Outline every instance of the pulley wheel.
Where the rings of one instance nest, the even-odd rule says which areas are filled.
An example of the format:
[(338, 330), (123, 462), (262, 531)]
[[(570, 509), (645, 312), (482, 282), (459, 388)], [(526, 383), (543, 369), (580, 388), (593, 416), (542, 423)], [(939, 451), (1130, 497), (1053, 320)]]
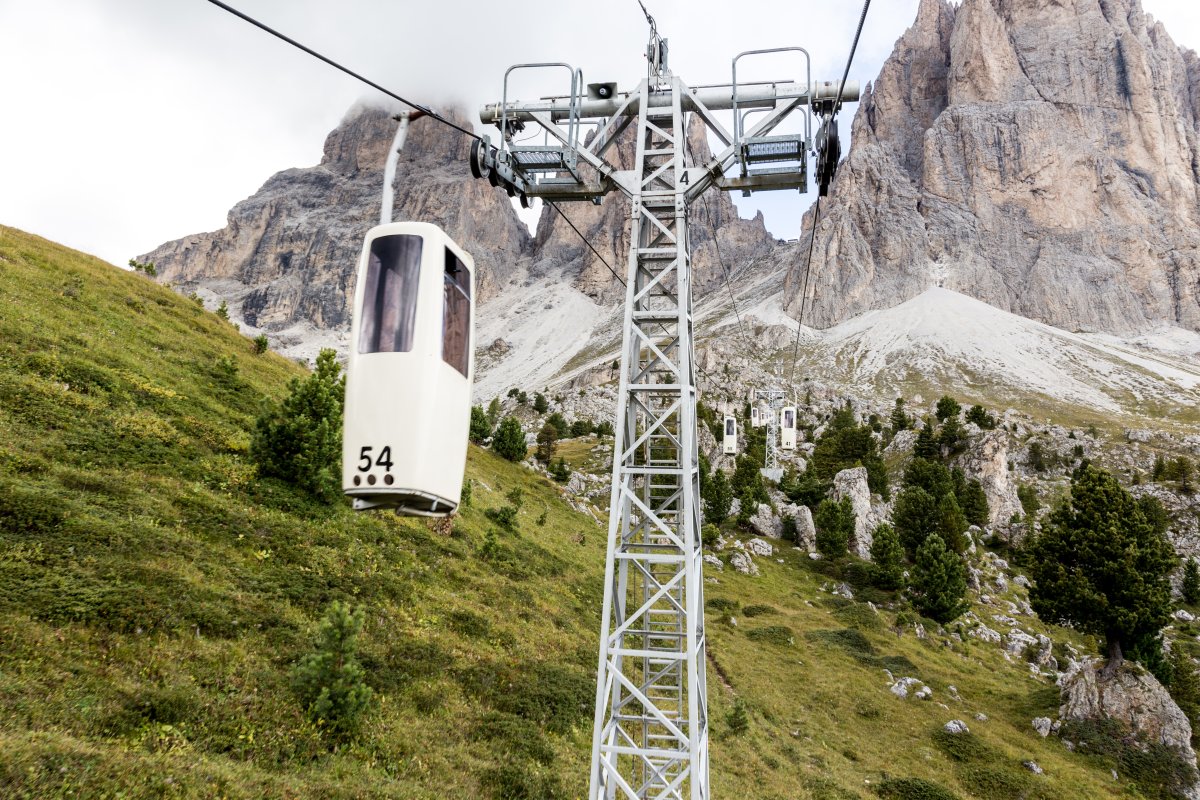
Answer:
[(478, 179), (486, 177), (491, 171), (486, 162), (486, 144), (481, 140), (475, 140), (472, 145), (469, 158), (470, 170), (474, 178)]

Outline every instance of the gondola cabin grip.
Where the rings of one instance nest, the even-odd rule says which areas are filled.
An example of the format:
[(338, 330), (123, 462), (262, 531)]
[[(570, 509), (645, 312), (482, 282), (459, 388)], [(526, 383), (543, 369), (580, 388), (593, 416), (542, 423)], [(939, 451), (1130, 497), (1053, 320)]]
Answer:
[(358, 264), (347, 371), (343, 445), (343, 491), (353, 499), (355, 509), (393, 508), (402, 515), (445, 516), (458, 508), (465, 468), (473, 374), (474, 260), (435, 225), (413, 221), (379, 225), (368, 232)]

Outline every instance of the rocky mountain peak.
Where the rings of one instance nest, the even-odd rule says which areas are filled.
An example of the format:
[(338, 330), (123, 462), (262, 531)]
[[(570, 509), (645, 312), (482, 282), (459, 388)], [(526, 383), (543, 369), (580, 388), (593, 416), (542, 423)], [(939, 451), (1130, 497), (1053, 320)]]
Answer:
[[(933, 286), (952, 288), (1009, 311), (1071, 330), (1134, 332), (1166, 323), (1200, 330), (1200, 127), (1197, 122), (1200, 71), (1194, 53), (1180, 49), (1135, 0), (964, 0), (957, 8), (942, 0), (923, 0), (914, 24), (902, 37), (860, 105), (854, 123), (854, 139), (816, 231), (809, 322), (823, 328), (867, 310), (890, 307)], [(799, 314), (803, 261), (793, 256), (787, 281), (789, 313)]]

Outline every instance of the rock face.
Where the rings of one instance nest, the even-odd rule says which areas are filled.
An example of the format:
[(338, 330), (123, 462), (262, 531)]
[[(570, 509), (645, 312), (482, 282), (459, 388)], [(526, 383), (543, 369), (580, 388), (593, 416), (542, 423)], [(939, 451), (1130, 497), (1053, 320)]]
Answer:
[[(1131, 332), (1165, 322), (1200, 331), (1200, 57), (1175, 45), (1161, 24), (1142, 12), (1139, 0), (994, 0), (921, 0), (916, 22), (899, 41), (874, 84), (865, 91), (853, 123), (853, 143), (824, 206), (816, 233), (809, 323), (823, 328), (870, 309), (888, 308), (938, 285), (961, 292), (997, 307), (1070, 330)], [(788, 312), (798, 313), (804, 258), (780, 253), (787, 267)]]
[(871, 505), (871, 496), (867, 481), (867, 471), (863, 466), (839, 471), (834, 478), (833, 499), (838, 500), (849, 496), (854, 511), (855, 523), (855, 530), (848, 547), (849, 551), (863, 559), (870, 560), (870, 549), (873, 542), (873, 531), (876, 523)]
[[(345, 329), (349, 323), (355, 269), (364, 233), (379, 221), (384, 165), (397, 127), (389, 111), (356, 106), (327, 138), (321, 163), (311, 168), (285, 170), (270, 178), (257, 193), (229, 211), (228, 225), (220, 231), (189, 236), (163, 245), (138, 259), (156, 262), (161, 279), (184, 290), (206, 287), (228, 301), (235, 316), (253, 327), (279, 331), (303, 322), (317, 329)], [(394, 219), (436, 222), (476, 258), (478, 294), (481, 300), (491, 296), (529, 254), (532, 240), (505, 194), (470, 176), (466, 159), (470, 140), (427, 117), (412, 122), (396, 169)], [(464, 124), (464, 115), (451, 112), (449, 116)]]
[(1060, 681), (1062, 703), (1059, 714), (1063, 720), (1108, 718), (1123, 722), (1149, 740), (1182, 750), (1192, 764), (1197, 756), (1190, 745), (1192, 730), (1187, 717), (1162, 686), (1151, 674), (1129, 662), (1124, 663), (1111, 677), (1101, 673), (1101, 661), (1089, 658), (1075, 665)]
[(988, 502), (989, 522), (993, 524), (1008, 521), (1015, 514), (1023, 512), (1015, 488), (1009, 479), (1007, 446), (1004, 432), (997, 430), (985, 431), (974, 441), (964, 457), (963, 469), (967, 477), (979, 479)]

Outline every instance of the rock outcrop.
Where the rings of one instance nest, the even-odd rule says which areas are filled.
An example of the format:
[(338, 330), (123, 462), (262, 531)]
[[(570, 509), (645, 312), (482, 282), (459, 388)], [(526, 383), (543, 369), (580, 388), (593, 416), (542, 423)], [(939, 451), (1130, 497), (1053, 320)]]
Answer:
[[(1200, 331), (1200, 57), (1175, 45), (1161, 24), (1142, 11), (1139, 0), (962, 0), (921, 0), (915, 24), (902, 36), (874, 84), (865, 91), (854, 120), (852, 146), (822, 210), (813, 256), (811, 302), (805, 321), (823, 328), (870, 309), (888, 308), (938, 285), (968, 294), (997, 307), (1066, 329), (1124, 333), (1167, 322)], [(789, 314), (798, 314), (804, 259), (780, 254), (790, 268), (787, 283)]]
[(870, 549), (873, 542), (873, 532), (877, 522), (872, 511), (871, 496), (867, 481), (867, 471), (863, 466), (840, 471), (835, 475), (832, 495), (835, 500), (849, 498), (854, 512), (855, 529), (848, 546), (849, 551), (863, 559), (870, 560)]
[(1007, 441), (1004, 431), (992, 430), (972, 438), (971, 444), (962, 460), (965, 476), (979, 480), (987, 500), (990, 524), (1006, 522), (1014, 515), (1022, 512), (1015, 488), (1009, 478)]
[(1092, 720), (1105, 718), (1119, 721), (1149, 741), (1179, 749), (1191, 764), (1195, 763), (1196, 755), (1191, 746), (1192, 729), (1187, 717), (1164, 688), (1150, 673), (1131, 662), (1126, 662), (1111, 675), (1105, 675), (1100, 660), (1089, 658), (1074, 665), (1060, 680), (1062, 706), (1058, 713), (1062, 720)]

